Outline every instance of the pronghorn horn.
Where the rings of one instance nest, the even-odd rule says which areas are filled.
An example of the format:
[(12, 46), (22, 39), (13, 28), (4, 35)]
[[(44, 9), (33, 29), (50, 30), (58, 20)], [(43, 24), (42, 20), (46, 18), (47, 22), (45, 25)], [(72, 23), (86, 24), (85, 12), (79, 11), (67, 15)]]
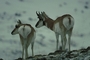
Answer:
[(38, 12), (36, 11), (37, 16), (40, 16), (40, 12)]
[(18, 20), (17, 23), (22, 24), (20, 20)]
[(44, 18), (43, 13), (44, 12), (37, 12), (36, 10), (36, 13), (39, 19), (42, 20)]
[(44, 12), (41, 12), (41, 16), (43, 13)]
[(39, 14), (40, 16), (40, 11)]
[(37, 17), (38, 16), (40, 15), (38, 14), (36, 10)]

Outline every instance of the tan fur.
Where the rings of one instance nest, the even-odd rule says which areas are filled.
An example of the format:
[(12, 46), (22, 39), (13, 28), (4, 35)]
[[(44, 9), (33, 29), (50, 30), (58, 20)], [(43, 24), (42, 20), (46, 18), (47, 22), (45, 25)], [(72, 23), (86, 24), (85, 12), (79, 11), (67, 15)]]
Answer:
[[(35, 35), (35, 29), (29, 24), (22, 24), (20, 20), (18, 23), (17, 21), (18, 24), (16, 28), (15, 26), (15, 28), (11, 33), (12, 35), (17, 34), (19, 34), (21, 43), (22, 45), (22, 57), (23, 59), (27, 60), (28, 56), (28, 48), (31, 42), (32, 55), (33, 57), (34, 55), (33, 48)], [(20, 36), (19, 32), (14, 33), (17, 28), (18, 30), (20, 26), (24, 26), (23, 29), (23, 33), (25, 29), (24, 28), (25, 26), (29, 26), (31, 30), (28, 36), (25, 38), (21, 35)], [(25, 55), (24, 54), (24, 49), (25, 51)], [(23, 57), (25, 56), (26, 57), (25, 58)]]
[[(56, 38), (57, 39), (57, 46), (56, 46), (56, 49), (58, 49), (58, 43), (59, 43), (59, 39), (58, 39), (60, 34), (59, 34), (61, 32), (61, 43), (62, 43), (62, 49), (64, 50), (65, 49), (65, 45), (66, 45), (67, 39), (66, 39), (66, 34), (68, 34), (69, 37), (68, 37), (68, 40), (69, 40), (69, 51), (70, 51), (70, 40), (71, 40), (72, 30), (73, 30), (73, 24), (74, 24), (74, 21), (72, 23), (71, 18), (73, 18), (70, 14), (67, 14), (60, 16), (60, 17), (56, 18), (56, 20), (54, 20), (49, 17), (48, 16), (45, 12), (41, 12), (41, 14), (40, 13), (38, 14), (38, 13), (36, 13), (38, 17), (40, 17), (39, 19), (44, 19), (42, 21), (44, 21), (45, 22), (45, 26), (47, 26), (50, 29), (55, 32)], [(56, 29), (58, 32), (55, 31), (55, 27), (57, 27), (55, 26), (56, 24), (59, 23), (59, 28), (58, 28), (60, 31), (59, 31)], [(68, 21), (65, 20), (64, 22), (63, 22), (64, 18), (67, 18)], [(69, 25), (65, 25), (65, 23), (69, 23)], [(63, 23), (64, 23), (64, 24)], [(72, 25), (71, 25), (72, 24)]]
[[(54, 31), (54, 25), (59, 22), (59, 26), (61, 30), (62, 29), (65, 31), (63, 32), (65, 37), (66, 40), (66, 36), (65, 36), (69, 31), (70, 35), (71, 38), (71, 36), (73, 27), (68, 30), (67, 30), (63, 24), (63, 20), (65, 17), (72, 17), (71, 15), (67, 14), (62, 16), (61, 16), (56, 19), (57, 20), (53, 20), (50, 18), (45, 18), (45, 22), (47, 23), (47, 27)], [(71, 22), (70, 18), (69, 19), (69, 24), (71, 24)], [(64, 48), (62, 47), (62, 49), (66, 49)], [(70, 52), (70, 48), (69, 46), (69, 50)], [(70, 41), (69, 40), (69, 42), (70, 42)], [(66, 46), (66, 43), (65, 44)]]

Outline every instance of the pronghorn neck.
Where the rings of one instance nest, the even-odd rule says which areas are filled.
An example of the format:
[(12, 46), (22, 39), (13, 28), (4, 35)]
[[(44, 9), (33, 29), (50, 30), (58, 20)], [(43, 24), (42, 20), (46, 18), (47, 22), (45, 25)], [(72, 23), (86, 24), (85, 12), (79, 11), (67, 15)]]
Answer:
[(53, 28), (54, 20), (50, 18), (48, 18), (45, 20), (45, 24), (49, 29), (53, 30)]

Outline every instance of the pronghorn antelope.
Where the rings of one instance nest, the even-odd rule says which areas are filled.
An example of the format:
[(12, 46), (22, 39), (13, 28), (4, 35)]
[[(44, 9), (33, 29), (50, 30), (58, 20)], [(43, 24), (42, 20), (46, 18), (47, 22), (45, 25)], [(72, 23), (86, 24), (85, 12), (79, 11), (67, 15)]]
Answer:
[(42, 26), (45, 26), (55, 32), (57, 42), (56, 43), (56, 50), (58, 50), (59, 46), (58, 48), (59, 39), (59, 35), (61, 35), (62, 51), (63, 50), (65, 50), (66, 43), (67, 41), (66, 34), (68, 34), (68, 41), (69, 47), (68, 45), (69, 49), (70, 52), (70, 42), (73, 28), (74, 24), (74, 20), (72, 16), (70, 14), (66, 14), (57, 18), (58, 19), (54, 20), (49, 17), (48, 16), (45, 12), (40, 12), (42, 13), (38, 12), (40, 13), (36, 12), (37, 16), (38, 16), (39, 20), (36, 24), (35, 26), (38, 28)]
[(16, 25), (15, 26), (14, 30), (11, 32), (12, 35), (19, 34), (21, 43), (22, 45), (22, 56), (23, 60), (25, 59), (26, 60), (26, 59), (28, 56), (28, 48), (31, 42), (32, 55), (33, 56), (34, 56), (33, 47), (36, 33), (33, 27), (29, 24), (24, 24), (19, 20), (18, 20)]

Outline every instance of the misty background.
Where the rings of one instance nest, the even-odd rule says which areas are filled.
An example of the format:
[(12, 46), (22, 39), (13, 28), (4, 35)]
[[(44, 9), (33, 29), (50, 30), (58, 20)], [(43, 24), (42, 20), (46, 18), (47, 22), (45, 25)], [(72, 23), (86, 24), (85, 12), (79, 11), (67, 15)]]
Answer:
[[(75, 23), (72, 36), (71, 39), (71, 50), (85, 48), (89, 46), (90, 46), (90, 0), (0, 0), (0, 58), (3, 58), (5, 60), (11, 60), (21, 57), (22, 53), (22, 49), (19, 37), (18, 35), (11, 35), (11, 31), (13, 30), (18, 19), (20, 19), (23, 23), (27, 23), (32, 25), (35, 29), (36, 31), (36, 37), (34, 47), (34, 52), (35, 56), (37, 54), (47, 54), (51, 52), (55, 51), (56, 47), (56, 38), (54, 32), (48, 29), (47, 27), (35, 28), (35, 25), (37, 23), (38, 19), (36, 14), (36, 10), (37, 11), (43, 12), (42, 11), (46, 12), (47, 15), (51, 18), (55, 20), (56, 18), (65, 14), (70, 14), (74, 17)], [(30, 56), (32, 55), (31, 50), (31, 45), (28, 49), (29, 55)], [(59, 37), (59, 42), (61, 45), (60, 40), (61, 42), (61, 37)]]

